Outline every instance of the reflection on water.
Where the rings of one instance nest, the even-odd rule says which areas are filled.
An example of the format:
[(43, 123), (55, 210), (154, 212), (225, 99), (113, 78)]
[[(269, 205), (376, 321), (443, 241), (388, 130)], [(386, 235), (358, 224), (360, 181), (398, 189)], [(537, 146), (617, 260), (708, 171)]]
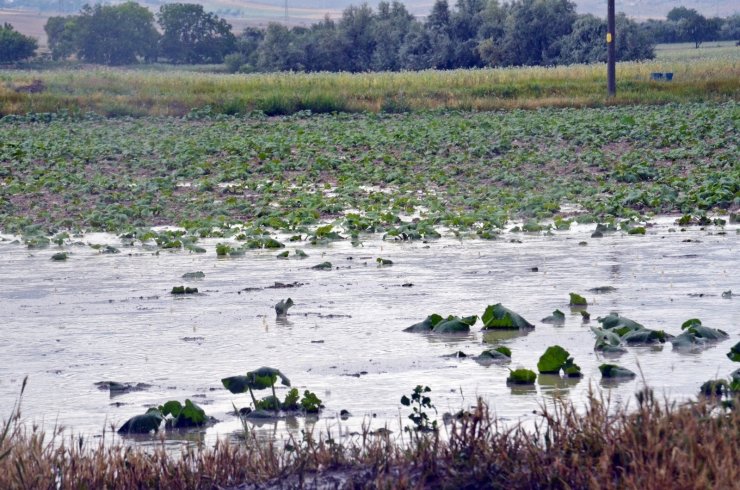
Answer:
[[(725, 354), (740, 336), (738, 302), (721, 296), (724, 290), (740, 291), (740, 278), (730, 266), (737, 261), (737, 225), (728, 226), (724, 236), (695, 228), (668, 234), (673, 219), (660, 221), (644, 237), (616, 233), (590, 240), (593, 224), (548, 236), (519, 235), (521, 242), (441, 239), (427, 243), (382, 241), (379, 236), (363, 236), (362, 262), (349, 240), (322, 247), (287, 242), (287, 248), (304, 248), (309, 257), (303, 260), (277, 260), (272, 251), (250, 251), (241, 257), (216, 259), (216, 239), (198, 242), (208, 251), (203, 254), (161, 250), (158, 256), (137, 245), (120, 254), (104, 255), (88, 247), (73, 247), (67, 262), (50, 261), (56, 247), (31, 251), (19, 244), (0, 243), (0, 293), (3, 315), (0, 331), (4, 358), (0, 366), (0, 407), (12, 406), (25, 374), (30, 379), (23, 403), (23, 416), (48, 428), (57, 423), (84, 435), (97, 436), (150, 407), (172, 400), (192, 399), (220, 422), (194, 437), (211, 444), (219, 434), (230, 437), (244, 431), (232, 407), (249, 405), (249, 395), (231, 395), (219, 380), (263, 366), (278, 367), (301, 393), (307, 389), (317, 394), (327, 408), (319, 420), (294, 419), (248, 424), (249, 437), (301, 437), (301, 431), (344, 433), (360, 432), (365, 422), (372, 431), (387, 426), (398, 434), (407, 420), (399, 398), (420, 384), (432, 388), (431, 399), (440, 412), (455, 413), (480, 397), (504, 420), (527, 418), (545, 400), (565, 396), (578, 403), (586, 399), (590, 386), (605, 390), (613, 399), (626, 404), (644, 382), (673, 401), (694, 397), (704, 380), (728, 376), (734, 368)], [(669, 344), (632, 348), (615, 360), (593, 351), (595, 337), (578, 312), (566, 313), (565, 324), (557, 328), (537, 321), (557, 309), (568, 312), (569, 291), (585, 296), (593, 319), (615, 311), (654, 329), (677, 335), (683, 322), (692, 317), (729, 333), (730, 340), (700, 352), (678, 353)], [(485, 367), (469, 359), (450, 359), (443, 356), (460, 350), (474, 356), (498, 343), (512, 350), (512, 366), (536, 370), (537, 361), (548, 346), (562, 345), (584, 372), (583, 380), (541, 376), (533, 387), (507, 387), (508, 368), (495, 365)], [(486, 306), (500, 302), (536, 324), (535, 330), (480, 330), (480, 321), (462, 336), (405, 333), (403, 329), (438, 311), (463, 316), (482, 314)], [(638, 378), (602, 384), (598, 366), (607, 361), (638, 372)], [(111, 404), (110, 393), (94, 386), (101, 381), (149, 385), (142, 390), (123, 392)], [(201, 293), (181, 300), (169, 294), (173, 286), (197, 286)], [(290, 296), (295, 303), (286, 318), (275, 318), (274, 304)], [(96, 235), (91, 243), (119, 244), (118, 238)], [(310, 268), (325, 260), (339, 267), (326, 272)], [(377, 256), (393, 260), (393, 267), (374, 267)], [(205, 278), (189, 281), (181, 275), (203, 270)], [(588, 291), (605, 285), (616, 289), (604, 295)], [(336, 417), (342, 409), (354, 414), (346, 422)], [(300, 284), (287, 291), (274, 287), (275, 283)], [(282, 399), (289, 389), (280, 385), (276, 395)], [(139, 441), (157, 444), (158, 435)], [(581, 240), (589, 241), (589, 247), (576, 247)]]
[(496, 344), (507, 341), (526, 336), (534, 329), (495, 329), (493, 330), (486, 330), (482, 333), (483, 343)]
[(532, 395), (537, 393), (536, 387), (533, 385), (528, 385), (510, 384), (510, 391), (511, 395), (519, 396), (524, 395)]

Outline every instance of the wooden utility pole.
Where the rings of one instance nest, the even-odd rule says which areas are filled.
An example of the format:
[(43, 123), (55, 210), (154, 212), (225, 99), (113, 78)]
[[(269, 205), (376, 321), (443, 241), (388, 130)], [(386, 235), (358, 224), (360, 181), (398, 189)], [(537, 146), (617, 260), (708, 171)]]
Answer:
[(616, 71), (615, 66), (616, 60), (615, 37), (615, 0), (608, 0), (607, 31), (607, 79), (608, 97), (616, 97)]

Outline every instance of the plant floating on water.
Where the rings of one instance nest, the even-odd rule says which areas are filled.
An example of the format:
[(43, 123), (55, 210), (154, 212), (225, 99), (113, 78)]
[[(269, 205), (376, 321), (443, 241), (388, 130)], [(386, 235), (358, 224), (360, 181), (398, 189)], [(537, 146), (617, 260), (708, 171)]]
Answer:
[(484, 330), (489, 329), (531, 329), (535, 327), (518, 314), (500, 304), (489, 305), (486, 309), (481, 318)]
[(277, 254), (276, 258), (281, 259), (285, 259), (289, 258), (289, 251), (287, 250)]
[(430, 332), (443, 334), (460, 333), (466, 333), (470, 331), (470, 327), (475, 324), (478, 318), (477, 316), (460, 317), (451, 315), (445, 318), (435, 313), (430, 315), (422, 321), (404, 329), (405, 332)]
[(588, 323), (590, 320), (591, 316), (589, 312), (585, 310), (581, 310), (580, 312), (581, 314), (582, 320), (584, 323)]
[(631, 235), (645, 235), (646, 231), (646, 228), (642, 226), (637, 226), (639, 227), (632, 227), (628, 229), (628, 234)]
[(616, 288), (615, 288), (611, 286), (601, 286), (593, 288), (592, 288), (587, 291), (592, 292), (598, 294), (603, 294), (610, 293), (616, 291)]
[(322, 401), (312, 392), (305, 390), (302, 398), (300, 402), (301, 408), (307, 413), (318, 413), (323, 406)]
[(118, 430), (118, 434), (145, 434), (153, 431), (158, 432), (160, 426), (164, 418), (164, 417), (158, 408), (153, 407), (148, 409), (146, 413), (132, 417), (125, 422)]
[(320, 226), (315, 230), (314, 234), (306, 239), (312, 244), (310, 245), (320, 245), (327, 244), (333, 241), (343, 240), (344, 238), (338, 233), (333, 230), (333, 225), (329, 224), (327, 225)]
[(404, 332), (428, 332), (432, 331), (434, 327), (444, 319), (441, 315), (434, 313), (425, 318), (423, 321), (410, 326), (405, 329), (404, 328)]
[(733, 409), (737, 408), (735, 405), (740, 398), (740, 368), (732, 373), (730, 381), (723, 379), (709, 380), (701, 385), (699, 395), (720, 402), (724, 408)]
[(598, 367), (603, 378), (633, 378), (637, 375), (633, 371), (613, 364), (602, 364)]
[(261, 367), (256, 370), (248, 372), (245, 376), (236, 376), (224, 378), (221, 380), (224, 387), (234, 394), (240, 394), (248, 391), (256, 409), (259, 405), (253, 393), (253, 390), (261, 390), (271, 388), (276, 411), (280, 409), (275, 393), (274, 384), (279, 376), (282, 384), (289, 387), (291, 386), (290, 380), (277, 369), (268, 367)]
[(285, 245), (271, 237), (256, 237), (248, 240), (246, 244), (246, 248), (251, 249), (277, 249), (284, 248)]
[(326, 261), (321, 263), (320, 263), (311, 267), (311, 269), (318, 270), (331, 270), (332, 266), (331, 262)]
[(209, 420), (203, 409), (188, 398), (183, 406), (178, 400), (171, 400), (160, 406), (159, 410), (163, 416), (172, 415), (173, 419), (167, 419), (167, 427), (180, 428), (198, 427), (204, 425)]
[(683, 349), (688, 348), (692, 348), (705, 345), (712, 342), (722, 341), (730, 337), (728, 334), (722, 330), (710, 328), (702, 325), (700, 319), (690, 319), (683, 323), (681, 327), (683, 331), (681, 334), (671, 339), (674, 348)]
[(384, 259), (379, 257), (376, 259), (376, 263), (377, 261), (379, 267), (393, 265), (393, 261), (388, 259)]
[(511, 356), (512, 354), (510, 349), (504, 346), (500, 346), (492, 349), (482, 351), (480, 355), (474, 358), (479, 363), (485, 365), (496, 363), (496, 364), (507, 363), (511, 361)]
[(522, 385), (533, 385), (537, 377), (536, 373), (527, 369), (521, 368), (514, 370), (510, 370), (510, 374), (506, 381), (507, 384)]
[(51, 256), (51, 260), (54, 261), (66, 261), (68, 257), (68, 256), (67, 252), (57, 252)]
[(563, 325), (565, 322), (565, 314), (557, 308), (550, 316), (546, 317), (541, 320), (542, 323), (547, 323), (555, 325)]
[[(613, 313), (604, 317), (596, 318), (602, 324), (603, 330), (608, 330), (610, 334), (618, 336), (620, 341), (632, 345), (648, 345), (656, 343), (664, 343), (670, 336), (663, 331), (658, 331), (645, 328), (642, 324), (636, 322), (625, 317), (621, 317), (617, 313)], [(591, 329), (599, 335), (603, 335), (602, 331)]]
[(740, 342), (738, 342), (731, 348), (730, 352), (727, 353), (727, 357), (734, 362), (740, 362)]
[(294, 257), (295, 256), (300, 259), (303, 259), (308, 257), (308, 254), (304, 251), (300, 249), (295, 249), (294, 253)]
[(283, 317), (287, 316), (288, 309), (294, 305), (293, 301), (290, 297), (285, 300), (281, 300), (275, 305), (275, 309), (277, 317)]
[(559, 375), (561, 368), (567, 377), (582, 377), (580, 367), (574, 363), (573, 359), (567, 351), (558, 345), (547, 348), (545, 352), (540, 358), (537, 364), (538, 371), (543, 374), (554, 374)]
[(189, 287), (183, 286), (176, 286), (171, 289), (171, 294), (175, 295), (194, 294), (198, 293), (198, 289), (196, 288)]
[(431, 398), (425, 394), (432, 391), (428, 386), (417, 385), (414, 389), (410, 398), (405, 395), (401, 397), (400, 403), (405, 406), (412, 408), (412, 413), (407, 417), (414, 423), (413, 427), (405, 427), (404, 431), (411, 433), (415, 432), (433, 432), (437, 430), (437, 420), (430, 421), (430, 417), (426, 412), (427, 409), (432, 410), (437, 413), (436, 407), (431, 403)]
[(475, 324), (478, 318), (477, 316), (460, 317), (454, 316), (448, 316), (447, 318), (437, 323), (432, 330), (435, 333), (443, 334), (460, 333), (466, 333), (470, 331), (470, 327)]
[[(162, 422), (166, 420), (166, 426), (172, 428), (182, 428), (199, 427), (204, 425), (209, 421), (203, 409), (189, 399), (186, 399), (184, 406), (178, 400), (171, 400), (158, 407), (153, 407), (148, 409), (145, 414), (137, 415), (129, 419), (119, 428), (118, 433), (123, 434), (145, 434), (153, 431), (157, 433)], [(170, 414), (173, 418), (165, 418)]]
[(579, 295), (579, 294), (570, 292), (572, 293), (569, 293), (570, 297), (570, 301), (569, 305), (579, 307), (588, 305), (587, 301), (584, 297)]
[(232, 252), (232, 248), (229, 244), (223, 243), (218, 243), (216, 246), (216, 253), (218, 257), (224, 257), (228, 255)]
[(721, 297), (725, 299), (731, 299), (733, 296), (732, 290), (730, 290), (722, 292)]
[(205, 278), (205, 273), (201, 271), (196, 271), (194, 272), (189, 272), (185, 273), (180, 277), (188, 280), (201, 279)]

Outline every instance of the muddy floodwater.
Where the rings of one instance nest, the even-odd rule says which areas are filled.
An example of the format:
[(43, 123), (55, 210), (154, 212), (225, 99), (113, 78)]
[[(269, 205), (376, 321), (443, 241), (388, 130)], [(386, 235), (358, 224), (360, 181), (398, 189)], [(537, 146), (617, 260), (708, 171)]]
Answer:
[[(244, 256), (222, 259), (215, 255), (216, 239), (197, 242), (208, 251), (200, 254), (149, 249), (141, 244), (125, 247), (115, 235), (89, 235), (76, 239), (83, 243), (67, 247), (67, 261), (49, 260), (59, 248), (31, 249), (7, 236), (0, 244), (0, 352), (0, 419), (8, 415), (25, 376), (30, 380), (23, 401), (22, 418), (50, 429), (61, 424), (73, 433), (95, 437), (155, 404), (191, 398), (220, 422), (205, 431), (208, 440), (238, 432), (241, 423), (229, 412), (250, 403), (249, 395), (233, 395), (223, 388), (219, 379), (263, 366), (279, 367), (299, 390), (310, 389), (322, 399), (327, 409), (308, 428), (336, 433), (386, 426), (398, 434), (408, 412), (398, 401), (418, 384), (428, 385), (439, 415), (469, 407), (481, 396), (498, 416), (509, 421), (531, 418), (533, 410), (562, 396), (582, 405), (590, 387), (603, 391), (616, 404), (634, 403), (633, 394), (644, 384), (643, 377), (616, 384), (603, 384), (597, 365), (607, 361), (594, 348), (596, 318), (615, 311), (654, 329), (677, 335), (684, 320), (699, 317), (705, 326), (726, 330), (731, 338), (698, 352), (679, 353), (668, 342), (657, 347), (631, 347), (615, 363), (641, 373), (658, 394), (674, 401), (694, 398), (704, 380), (728, 376), (736, 367), (725, 355), (740, 338), (740, 296), (722, 297), (725, 290), (740, 293), (737, 226), (680, 229), (671, 217), (654, 220), (643, 237), (619, 232), (591, 239), (594, 225), (579, 225), (554, 235), (506, 233), (496, 240), (442, 238), (434, 241), (390, 242), (377, 235), (362, 237), (361, 247), (344, 240), (320, 247), (286, 242), (291, 258), (279, 260), (275, 250), (248, 251)], [(532, 389), (507, 387), (508, 367), (443, 356), (459, 351), (475, 355), (497, 343), (512, 349), (511, 366), (535, 370), (538, 358), (548, 346), (558, 344), (570, 352), (585, 374), (579, 381), (541, 375)], [(403, 329), (431, 315), (481, 315), (487, 305), (500, 302), (536, 325), (526, 336), (517, 331), (481, 332), (479, 321), (469, 335), (456, 337), (407, 333)], [(144, 389), (115, 396), (95, 385), (103, 380), (147, 385)], [(569, 292), (581, 293), (589, 301), (590, 325), (568, 307)], [(258, 429), (266, 435), (307, 428), (301, 419), (264, 424)], [(285, 320), (277, 320), (273, 305), (289, 296), (295, 303)], [(540, 322), (557, 308), (567, 315), (563, 327)], [(179, 284), (198, 288), (199, 294), (174, 297), (169, 291)], [(120, 248), (119, 254), (103, 254), (88, 244), (109, 244)], [(203, 271), (203, 279), (184, 280), (183, 273)], [(615, 291), (597, 295), (590, 288), (612, 286)], [(332, 270), (313, 270), (312, 265), (330, 261)], [(307, 259), (294, 259), (294, 248), (306, 250)], [(378, 267), (377, 258), (392, 259), (394, 265)], [(353, 415), (345, 421), (337, 416), (343, 408)], [(274, 288), (276, 281), (294, 287)]]

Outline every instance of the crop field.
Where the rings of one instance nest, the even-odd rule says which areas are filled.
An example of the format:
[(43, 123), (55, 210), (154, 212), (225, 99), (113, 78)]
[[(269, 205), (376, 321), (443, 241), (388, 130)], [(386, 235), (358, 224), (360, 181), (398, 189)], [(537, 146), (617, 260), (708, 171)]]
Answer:
[[(645, 64), (619, 65), (619, 98), (605, 100), (603, 66), (411, 73), (230, 75), (165, 69), (0, 70), (0, 275), (5, 361), (0, 367), (0, 407), (11, 407), (22, 391), (22, 409), (0, 413), (0, 462), (0, 487), (76, 487), (263, 488), (319, 485), (475, 488), (484, 485), (590, 488), (728, 487), (738, 478), (737, 407), (739, 349), (737, 251), (740, 232), (740, 115), (737, 59), (725, 56), (688, 63), (671, 54)], [(673, 82), (650, 81), (654, 71), (674, 72)]]
[(694, 104), (592, 109), (554, 109), (489, 113), (452, 112), (393, 115), (299, 115), (277, 118), (195, 117), (188, 119), (149, 118), (112, 120), (55, 118), (45, 123), (31, 118), (6, 119), (0, 126), (0, 228), (19, 233), (32, 224), (47, 234), (60, 229), (122, 231), (157, 225), (177, 225), (208, 237), (211, 227), (242, 223), (259, 228), (304, 232), (321, 221), (337, 221), (349, 231), (386, 231), (398, 226), (401, 216), (420, 212), (416, 227), (431, 229), (439, 225), (464, 234), (493, 237), (514, 217), (536, 221), (561, 216), (568, 205), (581, 206), (580, 222), (635, 217), (645, 214), (726, 212), (737, 210), (740, 177), (738, 128), (740, 108), (734, 101), (721, 104)]

